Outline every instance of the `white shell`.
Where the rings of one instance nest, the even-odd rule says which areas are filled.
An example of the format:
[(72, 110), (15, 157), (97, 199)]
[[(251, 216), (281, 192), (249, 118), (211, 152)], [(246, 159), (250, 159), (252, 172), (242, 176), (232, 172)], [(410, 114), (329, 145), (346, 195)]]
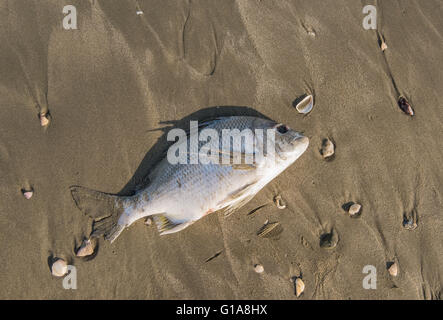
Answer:
[(395, 278), (398, 274), (398, 266), (396, 262), (395, 262), (389, 267), (388, 271), (392, 277), (393, 275)]
[(349, 209), (349, 211), (348, 211), (351, 216), (353, 216), (359, 213), (361, 209), (362, 206), (360, 204), (356, 203), (354, 203)]
[(257, 273), (263, 273), (264, 271), (264, 267), (262, 265), (258, 264), (257, 263), (254, 267), (254, 271)]
[(330, 139), (326, 139), (323, 144), (322, 146), (321, 153), (324, 158), (327, 158), (331, 156), (335, 153), (335, 147), (331, 140)]
[(23, 196), (27, 199), (29, 200), (33, 195), (33, 191), (25, 191), (24, 193), (23, 191)]
[(380, 44), (382, 45), (380, 46), (382, 51), (384, 51), (388, 48), (385, 42), (384, 41)]
[(152, 218), (148, 217), (145, 221), (145, 225), (149, 225), (148, 226), (152, 225)]
[(67, 272), (68, 270), (66, 261), (65, 261), (62, 259), (58, 259), (52, 264), (51, 269), (51, 271), (53, 276), (60, 277), (64, 276)]
[(305, 286), (305, 285), (301, 278), (297, 278), (295, 281), (295, 285), (296, 297), (298, 297), (304, 292)]
[(43, 125), (43, 127), (48, 125), (49, 123), (49, 119), (46, 113), (42, 113), (41, 115), (40, 113), (40, 121), (42, 127)]
[(296, 105), (296, 108), (299, 113), (305, 114), (309, 113), (312, 109), (314, 104), (314, 100), (312, 95), (307, 95), (303, 100)]
[(143, 11), (139, 10), (137, 11), (136, 12), (137, 15), (142, 15), (143, 13)]
[(79, 257), (83, 257), (91, 255), (94, 253), (94, 246), (90, 239), (83, 241), (81, 246), (80, 247), (77, 251), (76, 256)]
[(274, 197), (274, 202), (276, 205), (278, 209), (284, 209), (286, 208), (286, 204), (285, 203), (280, 195), (278, 195)]

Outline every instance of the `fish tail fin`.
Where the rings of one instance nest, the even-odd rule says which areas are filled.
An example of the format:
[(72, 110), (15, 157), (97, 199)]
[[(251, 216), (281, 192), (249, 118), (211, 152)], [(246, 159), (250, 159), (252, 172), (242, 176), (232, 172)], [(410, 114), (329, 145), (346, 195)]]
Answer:
[(70, 186), (71, 193), (77, 207), (86, 215), (93, 219), (93, 223), (91, 237), (96, 238), (103, 235), (105, 239), (111, 241), (111, 243), (117, 238), (124, 229), (126, 225), (119, 224), (119, 218), (124, 209), (121, 198), (115, 195), (108, 194), (82, 187), (78, 186)]

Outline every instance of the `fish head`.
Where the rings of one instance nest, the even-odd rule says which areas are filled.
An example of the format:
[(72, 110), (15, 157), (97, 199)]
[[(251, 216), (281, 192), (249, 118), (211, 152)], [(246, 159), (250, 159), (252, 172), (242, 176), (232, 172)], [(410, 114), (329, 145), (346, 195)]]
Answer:
[(309, 143), (309, 139), (301, 133), (291, 129), (287, 125), (279, 123), (274, 126), (275, 134), (275, 149), (276, 161), (281, 160), (293, 162), (298, 158), (305, 152), (308, 147)]
[(265, 137), (261, 142), (263, 148), (269, 151), (272, 147), (276, 162), (285, 162), (287, 165), (293, 162), (305, 152), (309, 145), (309, 139), (301, 133), (294, 130), (285, 124), (273, 122), (272, 120), (256, 118), (252, 126), (256, 129), (264, 129), (265, 132), (272, 131), (274, 138), (272, 143), (269, 143)]

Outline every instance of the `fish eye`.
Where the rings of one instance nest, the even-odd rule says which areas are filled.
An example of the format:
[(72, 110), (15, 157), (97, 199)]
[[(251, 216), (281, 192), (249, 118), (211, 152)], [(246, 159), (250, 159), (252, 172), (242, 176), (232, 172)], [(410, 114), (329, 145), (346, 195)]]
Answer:
[(277, 131), (282, 134), (283, 134), (287, 133), (289, 129), (288, 128), (286, 125), (282, 124), (277, 127)]

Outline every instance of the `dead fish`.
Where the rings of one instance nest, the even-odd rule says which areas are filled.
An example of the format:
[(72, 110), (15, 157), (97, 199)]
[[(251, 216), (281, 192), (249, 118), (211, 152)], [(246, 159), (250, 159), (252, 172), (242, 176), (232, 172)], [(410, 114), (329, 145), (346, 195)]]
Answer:
[[(253, 198), (255, 194), (293, 163), (304, 153), (309, 144), (309, 139), (285, 125), (270, 120), (254, 117), (234, 116), (220, 118), (199, 124), (199, 131), (204, 128), (213, 129), (221, 138), (223, 129), (235, 129), (241, 132), (246, 129), (252, 130), (253, 140), (257, 150), (268, 150), (259, 157), (254, 153), (254, 160), (252, 164), (239, 165), (216, 162), (192, 164), (171, 163), (166, 156), (153, 170), (149, 176), (150, 183), (146, 188), (139, 190), (132, 196), (123, 197), (104, 193), (77, 186), (71, 187), (71, 192), (77, 207), (94, 220), (91, 237), (104, 236), (106, 240), (114, 241), (123, 230), (139, 219), (152, 216), (160, 234), (164, 235), (180, 231), (212, 212), (223, 211), (226, 215), (241, 207)], [(238, 156), (243, 159), (251, 155), (245, 146), (230, 143), (227, 150), (220, 140), (215, 147), (216, 156), (229, 154), (229, 157)], [(258, 128), (275, 135), (274, 143), (268, 141), (263, 134), (257, 134)], [(185, 150), (191, 141), (192, 134), (184, 138)], [(212, 137), (210, 142), (200, 142), (198, 146), (212, 143)], [(188, 158), (192, 155), (189, 151)]]
[(407, 115), (414, 116), (414, 111), (407, 100), (403, 97), (400, 97), (398, 101), (398, 104), (402, 111), (407, 114)]

